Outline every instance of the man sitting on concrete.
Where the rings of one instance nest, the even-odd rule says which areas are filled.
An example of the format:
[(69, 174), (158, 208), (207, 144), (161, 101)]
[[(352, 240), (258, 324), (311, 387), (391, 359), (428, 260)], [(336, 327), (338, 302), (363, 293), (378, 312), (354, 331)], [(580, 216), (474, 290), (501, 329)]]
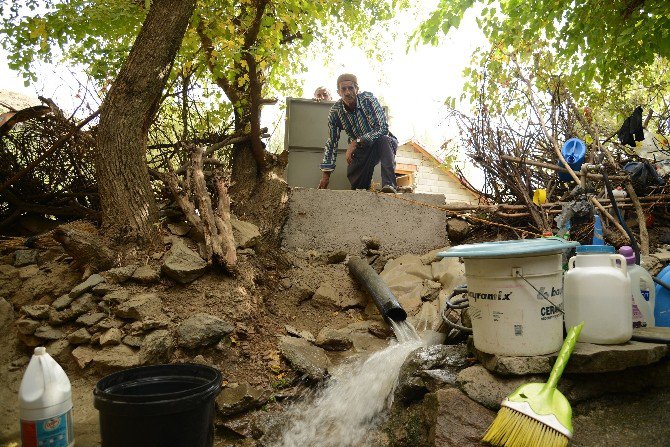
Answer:
[(347, 174), (352, 189), (370, 189), (374, 168), (381, 161), (382, 192), (396, 193), (395, 156), (398, 145), (398, 141), (389, 131), (385, 114), (377, 98), (370, 92), (359, 92), (356, 75), (350, 74), (341, 74), (337, 80), (337, 91), (341, 98), (331, 108), (328, 120), (329, 136), (325, 146), (324, 157), (320, 166), (322, 173), (319, 189), (324, 189), (328, 187), (330, 176), (335, 167), (337, 155), (337, 148), (341, 130), (345, 131), (349, 138), (349, 145), (346, 152)]

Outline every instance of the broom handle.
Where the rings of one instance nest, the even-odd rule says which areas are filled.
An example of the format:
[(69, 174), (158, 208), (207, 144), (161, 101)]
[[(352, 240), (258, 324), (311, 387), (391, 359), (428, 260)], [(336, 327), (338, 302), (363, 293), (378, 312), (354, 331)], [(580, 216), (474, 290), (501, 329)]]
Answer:
[(566, 366), (583, 327), (584, 323), (583, 322), (578, 325), (571, 327), (563, 344), (552, 369), (548, 380), (546, 384), (546, 388), (556, 388), (558, 382)]

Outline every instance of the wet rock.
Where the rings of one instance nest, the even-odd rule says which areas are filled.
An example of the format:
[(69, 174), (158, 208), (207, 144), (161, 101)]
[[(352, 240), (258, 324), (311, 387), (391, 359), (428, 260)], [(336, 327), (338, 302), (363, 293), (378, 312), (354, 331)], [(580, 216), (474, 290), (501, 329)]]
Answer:
[(145, 337), (141, 345), (139, 353), (139, 362), (144, 365), (148, 364), (167, 363), (171, 357), (174, 346), (174, 339), (171, 333), (167, 330), (156, 330)]
[(345, 261), (348, 255), (346, 251), (338, 250), (340, 251), (335, 251), (328, 254), (327, 259), (327, 263), (330, 264), (336, 264), (341, 263)]
[(261, 389), (257, 389), (245, 382), (237, 384), (231, 384), (223, 388), (216, 400), (218, 411), (222, 416), (231, 416), (263, 406), (269, 400), (269, 394)]
[(397, 398), (407, 402), (419, 400), (427, 393), (446, 386), (455, 384), (458, 372), (469, 364), (467, 360), (467, 348), (463, 345), (435, 345), (417, 349), (408, 356), (401, 369), (395, 394)]
[(280, 338), (279, 348), (281, 353), (296, 370), (304, 374), (309, 378), (316, 381), (320, 381), (324, 379), (330, 366), (330, 362), (323, 349), (313, 345), (306, 340), (293, 337), (287, 337), (285, 336)]
[(92, 361), (97, 354), (98, 350), (86, 345), (81, 345), (74, 349), (71, 354), (77, 363), (78, 366), (83, 369)]
[(65, 339), (60, 339), (62, 340), (57, 340), (50, 343), (46, 346), (47, 353), (49, 353), (58, 363), (63, 364), (69, 362), (71, 351), (72, 349), (69, 344)]
[(201, 276), (206, 272), (208, 265), (197, 253), (187, 247), (181, 240), (175, 239), (167, 255), (164, 263), (161, 269), (162, 273), (174, 280), (182, 284), (190, 283)]
[(456, 389), (440, 389), (426, 396), (426, 407), (434, 419), (432, 425), (429, 441), (429, 445), (437, 447), (481, 447), (481, 439), (496, 416), (495, 412), (481, 406)]
[(142, 344), (143, 341), (143, 337), (138, 336), (134, 335), (126, 335), (122, 340), (124, 344), (134, 348), (140, 348)]
[(14, 317), (14, 313), (13, 306), (5, 299), (0, 297), (0, 329), (9, 327), (9, 324), (13, 321)]
[(121, 344), (113, 347), (106, 347), (97, 352), (93, 360), (94, 367), (100, 371), (110, 371), (124, 369), (139, 366), (139, 356), (129, 347)]
[(21, 307), (21, 312), (29, 318), (40, 320), (48, 318), (51, 307), (45, 304), (38, 304), (36, 305), (29, 305)]
[(124, 282), (128, 280), (132, 275), (138, 267), (137, 265), (130, 265), (111, 269), (101, 273), (102, 276), (106, 278), (110, 282), (119, 284)]
[(122, 303), (116, 308), (115, 313), (118, 317), (136, 320), (140, 320), (158, 314), (162, 313), (162, 302), (156, 293), (143, 293), (145, 294), (136, 295), (130, 298), (126, 301)]
[(27, 335), (33, 335), (36, 329), (43, 324), (39, 321), (26, 318), (21, 318), (16, 320), (15, 324), (17, 329), (20, 334)]
[(225, 336), (234, 330), (234, 326), (230, 323), (219, 318), (205, 313), (199, 313), (190, 317), (180, 324), (177, 330), (178, 345), (190, 349), (215, 344)]
[(106, 317), (106, 314), (98, 312), (96, 313), (91, 313), (83, 315), (77, 318), (76, 322), (82, 325), (89, 327), (94, 325)]
[(67, 336), (67, 340), (70, 344), (75, 345), (88, 344), (91, 340), (91, 336), (86, 328), (81, 328), (71, 333)]
[(381, 339), (369, 333), (351, 333), (349, 337), (350, 337), (353, 344), (354, 351), (358, 353), (372, 353), (383, 349), (388, 346), (388, 341), (384, 339)]
[(131, 277), (131, 279), (139, 283), (144, 284), (152, 284), (157, 283), (160, 279), (160, 275), (158, 270), (149, 265), (141, 266), (134, 271)]
[(260, 239), (261, 235), (257, 226), (248, 222), (242, 221), (235, 218), (230, 218), (233, 234), (237, 247), (244, 248), (249, 248), (255, 246)]
[(14, 252), (14, 261), (13, 265), (16, 267), (22, 267), (27, 266), (33, 264), (37, 264), (38, 260), (38, 254), (39, 254), (38, 250), (29, 249), (27, 250), (18, 250)]
[(182, 237), (187, 235), (191, 229), (191, 227), (188, 223), (182, 222), (176, 223), (168, 223), (167, 226), (168, 230), (174, 235)]
[(366, 303), (363, 300), (365, 296), (356, 294), (349, 296), (342, 296), (332, 285), (325, 283), (320, 286), (315, 292), (311, 300), (311, 304), (315, 307), (324, 307), (339, 310), (347, 309), (355, 307), (364, 307)]
[[(624, 344), (616, 345), (599, 345), (587, 343), (577, 343), (573, 352), (566, 370), (567, 373), (600, 373), (614, 371), (620, 371), (631, 367), (648, 365), (660, 361), (668, 352), (668, 347), (664, 344), (646, 343), (633, 341)], [(558, 353), (541, 356), (523, 357), (508, 357), (485, 353), (477, 350), (473, 345), (472, 349), (479, 361), (490, 371), (505, 375), (543, 374), (550, 372)]]
[(111, 328), (106, 331), (100, 336), (99, 343), (102, 347), (112, 346), (119, 345), (121, 342), (123, 335), (122, 331), (117, 328)]
[(76, 298), (85, 293), (90, 291), (94, 287), (100, 283), (105, 282), (105, 278), (98, 274), (93, 274), (87, 278), (84, 282), (74, 287), (69, 293), (71, 297)]
[(56, 340), (64, 338), (65, 334), (61, 331), (54, 328), (48, 325), (44, 326), (41, 326), (36, 329), (33, 335), (41, 339), (50, 340)]
[(378, 321), (370, 320), (365, 320), (352, 323), (346, 326), (346, 330), (350, 333), (365, 333), (367, 332), (378, 338), (383, 339), (390, 337), (393, 333), (391, 329), (384, 323)]
[(285, 328), (288, 334), (291, 335), (302, 338), (310, 342), (314, 343), (316, 340), (312, 333), (311, 332), (306, 330), (302, 331), (300, 331), (292, 326), (288, 325), (285, 325)]
[(58, 298), (52, 303), (52, 307), (56, 309), (57, 310), (62, 310), (67, 307), (73, 302), (74, 298), (75, 297), (72, 297), (68, 294), (64, 294)]
[(327, 328), (322, 329), (318, 335), (316, 340), (316, 344), (323, 349), (331, 351), (344, 351), (349, 349), (354, 345), (348, 334), (344, 331), (326, 327)]

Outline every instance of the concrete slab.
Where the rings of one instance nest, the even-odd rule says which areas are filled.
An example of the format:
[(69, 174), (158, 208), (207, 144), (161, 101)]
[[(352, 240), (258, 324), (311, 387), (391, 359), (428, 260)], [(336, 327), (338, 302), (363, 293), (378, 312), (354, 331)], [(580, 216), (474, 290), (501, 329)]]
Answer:
[(446, 230), (446, 212), (429, 206), (442, 205), (445, 201), (444, 195), (432, 194), (405, 194), (391, 195), (360, 190), (356, 191), (326, 190), (299, 188), (291, 188), (289, 195), (289, 215), (283, 231), (283, 248), (288, 249), (315, 250), (324, 253), (339, 250), (359, 255), (364, 247), (363, 238), (373, 238), (381, 242), (380, 251), (391, 256), (395, 256), (407, 253), (422, 254), (434, 249), (448, 245)]
[[(566, 369), (566, 373), (600, 373), (620, 371), (633, 367), (649, 365), (658, 362), (668, 354), (668, 346), (664, 344), (631, 341), (620, 345), (601, 345), (586, 343), (577, 343)], [(484, 367), (490, 371), (498, 374), (511, 375), (544, 374), (549, 373), (556, 359), (557, 353), (542, 356), (520, 357), (508, 357), (485, 353), (478, 350), (470, 343), (470, 348)]]

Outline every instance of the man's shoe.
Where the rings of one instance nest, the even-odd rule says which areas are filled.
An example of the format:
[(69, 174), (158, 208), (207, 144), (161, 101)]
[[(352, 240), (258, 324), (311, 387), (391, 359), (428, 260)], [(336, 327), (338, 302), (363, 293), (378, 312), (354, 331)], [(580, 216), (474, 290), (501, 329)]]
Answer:
[(385, 193), (389, 193), (396, 194), (397, 192), (396, 188), (394, 186), (390, 185), (386, 185), (382, 187), (381, 192)]

